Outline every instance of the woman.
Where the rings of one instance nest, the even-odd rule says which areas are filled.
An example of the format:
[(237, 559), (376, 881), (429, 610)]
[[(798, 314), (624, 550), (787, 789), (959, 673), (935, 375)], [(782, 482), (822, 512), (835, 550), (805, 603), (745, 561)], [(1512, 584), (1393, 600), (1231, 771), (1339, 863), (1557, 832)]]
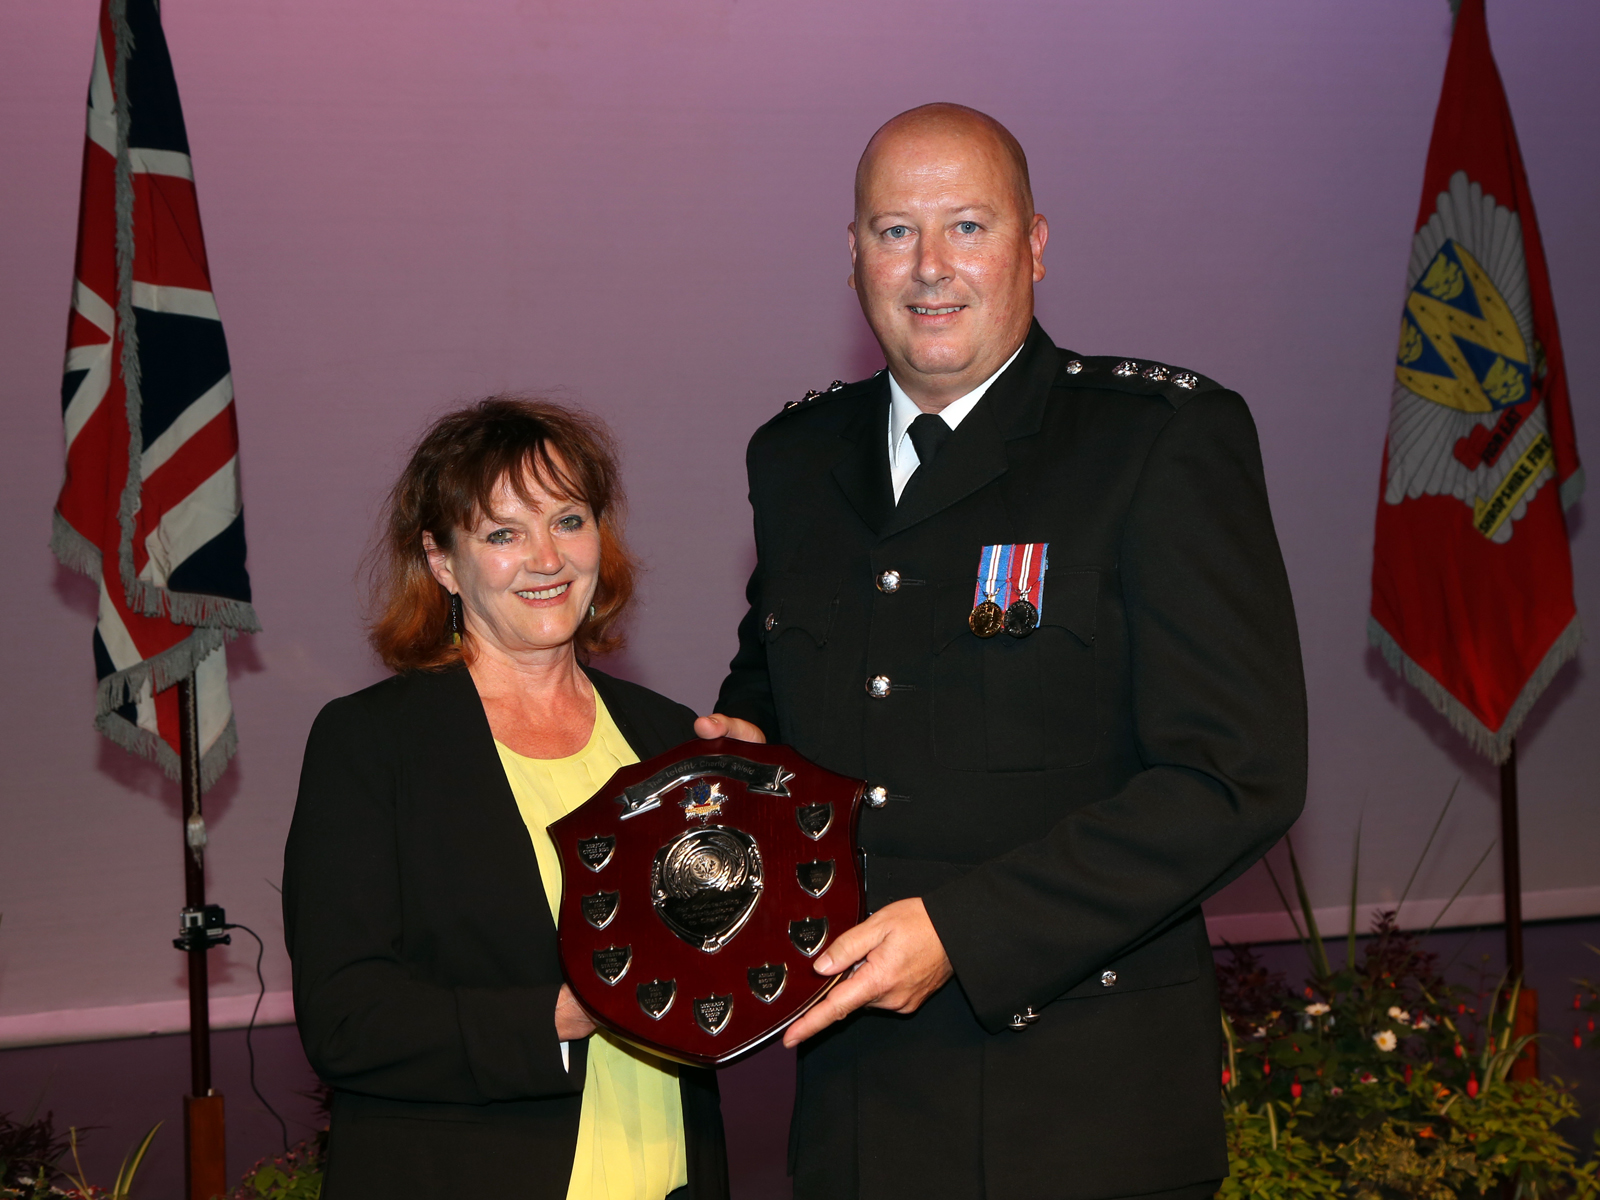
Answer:
[(562, 980), (553, 918), (559, 900), (560, 866), (545, 826), (586, 799), (618, 768), (692, 739), (693, 712), (667, 698), (582, 665), (588, 655), (613, 649), (633, 585), (633, 564), (620, 536), (621, 493), (608, 435), (593, 419), (545, 402), (495, 397), (438, 420), (420, 441), (389, 499), (372, 644), (395, 676), (324, 707), (309, 738), (284, 870), (285, 929), (293, 965), (297, 1022), (310, 1063), (334, 1090), (324, 1200), (468, 1197), (634, 1200), (727, 1197), (726, 1163), (714, 1073), (666, 1063), (597, 1031)]

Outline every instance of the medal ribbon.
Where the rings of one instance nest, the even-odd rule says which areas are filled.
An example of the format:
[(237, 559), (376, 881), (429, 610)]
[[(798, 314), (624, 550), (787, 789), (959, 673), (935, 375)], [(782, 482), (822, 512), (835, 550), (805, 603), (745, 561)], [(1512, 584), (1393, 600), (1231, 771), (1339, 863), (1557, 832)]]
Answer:
[(1043, 609), (1044, 578), (1048, 568), (1048, 542), (985, 546), (981, 548), (978, 575), (973, 604), (975, 608), (988, 598), (1004, 610), (1016, 599), (1024, 598), (1031, 602), (1042, 617)]

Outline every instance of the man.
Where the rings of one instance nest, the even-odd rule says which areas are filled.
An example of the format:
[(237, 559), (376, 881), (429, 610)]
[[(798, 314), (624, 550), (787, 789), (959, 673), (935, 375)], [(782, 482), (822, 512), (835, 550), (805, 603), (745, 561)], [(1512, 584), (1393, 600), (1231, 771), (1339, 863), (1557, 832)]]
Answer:
[(1269, 514), (1255, 432), (1243, 400), (1201, 376), (1143, 360), (1085, 358), (1056, 348), (1031, 316), (1049, 230), (1034, 209), (1023, 150), (996, 120), (957, 105), (930, 105), (895, 117), (872, 137), (858, 169), (850, 283), (885, 354), (888, 372), (806, 399), (757, 431), (747, 455), (758, 555), (736, 659), (701, 736), (773, 737), (833, 770), (869, 782), (860, 828), (871, 916), (817, 956), (823, 975), (854, 971), (785, 1035), (801, 1047), (790, 1164), (800, 1199), (1207, 1197), (1227, 1170), (1219, 1095), (1221, 1024), (1200, 903), (1239, 874), (1286, 830), (1302, 807), (1306, 775), (1304, 690), (1290, 594)]

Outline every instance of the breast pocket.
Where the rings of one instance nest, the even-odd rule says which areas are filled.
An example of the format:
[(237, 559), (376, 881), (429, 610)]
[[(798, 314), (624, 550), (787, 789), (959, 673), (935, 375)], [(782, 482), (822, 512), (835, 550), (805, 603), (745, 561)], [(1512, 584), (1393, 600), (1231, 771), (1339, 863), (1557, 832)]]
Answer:
[(1029, 636), (1016, 639), (1005, 633), (980, 640), (965, 623), (972, 606), (973, 583), (942, 585), (934, 600), (932, 721), (936, 757), (942, 765), (961, 770), (1020, 771), (1066, 768), (1091, 760), (1098, 742), (1095, 715), (1094, 647), (1099, 571), (1051, 569), (1048, 573), (1040, 626)]
[(828, 642), (837, 605), (837, 585), (820, 581), (813, 576), (774, 576), (764, 591), (763, 635), (774, 695), (777, 699), (781, 739), (805, 753), (813, 753), (822, 740), (828, 692)]

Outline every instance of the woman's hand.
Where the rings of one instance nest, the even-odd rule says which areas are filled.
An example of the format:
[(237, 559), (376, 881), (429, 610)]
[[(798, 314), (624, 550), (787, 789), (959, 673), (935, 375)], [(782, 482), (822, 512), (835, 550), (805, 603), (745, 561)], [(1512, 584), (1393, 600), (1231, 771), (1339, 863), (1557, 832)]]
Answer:
[(748, 721), (718, 713), (697, 718), (694, 725), (696, 736), (702, 739), (710, 740), (725, 737), (752, 743), (766, 743), (766, 737), (759, 727)]
[(560, 989), (555, 1012), (555, 1024), (559, 1039), (563, 1041), (581, 1040), (595, 1032), (597, 1026), (576, 998), (569, 985), (563, 984)]

